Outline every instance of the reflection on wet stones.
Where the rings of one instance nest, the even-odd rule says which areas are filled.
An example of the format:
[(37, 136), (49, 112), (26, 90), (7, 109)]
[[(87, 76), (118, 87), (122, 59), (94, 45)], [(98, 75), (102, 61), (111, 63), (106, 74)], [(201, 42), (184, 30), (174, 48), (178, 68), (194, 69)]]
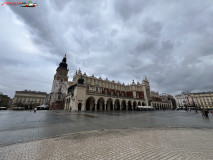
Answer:
[(83, 115), (90, 118), (98, 118), (96, 117), (91, 115), (85, 114), (81, 114)]

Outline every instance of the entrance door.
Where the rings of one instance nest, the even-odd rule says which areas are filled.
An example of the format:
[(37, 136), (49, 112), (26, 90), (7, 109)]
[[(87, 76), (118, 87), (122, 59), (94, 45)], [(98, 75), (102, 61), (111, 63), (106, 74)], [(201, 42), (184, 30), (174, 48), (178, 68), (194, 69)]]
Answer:
[(78, 111), (81, 111), (82, 104), (80, 102), (78, 105)]

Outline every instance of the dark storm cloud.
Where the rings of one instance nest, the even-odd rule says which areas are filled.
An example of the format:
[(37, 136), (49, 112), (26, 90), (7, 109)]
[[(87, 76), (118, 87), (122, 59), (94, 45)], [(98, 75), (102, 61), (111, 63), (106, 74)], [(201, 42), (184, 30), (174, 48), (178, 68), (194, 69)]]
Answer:
[[(212, 20), (213, 12), (213, 5), (211, 0), (190, 0), (186, 1), (164, 0), (155, 1), (137, 0), (105, 0), (101, 1), (97, 0), (75, 0), (53, 1), (45, 0), (38, 2), (38, 7), (32, 8), (11, 7), (6, 9), (7, 6), (2, 7), (1, 14), (4, 24), (0, 41), (7, 48), (3, 48), (1, 53), (1, 74), (7, 75), (0, 82), (0, 89), (5, 92), (11, 95), (12, 91), (25, 89), (24, 86), (28, 89), (38, 89), (43, 91), (50, 92), (53, 75), (58, 64), (67, 50), (70, 80), (77, 69), (81, 68), (82, 72), (86, 72), (90, 75), (101, 76), (108, 79), (122, 82), (131, 83), (133, 78), (141, 82), (145, 74), (150, 81), (151, 88), (160, 92), (175, 93), (182, 91), (202, 91), (213, 90), (213, 86), (212, 82), (213, 76), (211, 72), (213, 65), (213, 35), (213, 24)], [(13, 35), (8, 30), (15, 32)], [(13, 47), (8, 47), (12, 42)]]

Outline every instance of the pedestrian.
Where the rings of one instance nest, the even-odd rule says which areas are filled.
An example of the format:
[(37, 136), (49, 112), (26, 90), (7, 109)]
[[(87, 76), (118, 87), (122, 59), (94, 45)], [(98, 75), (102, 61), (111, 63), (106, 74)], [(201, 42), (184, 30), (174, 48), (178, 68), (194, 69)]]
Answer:
[(36, 113), (37, 108), (34, 108), (34, 113)]
[(208, 118), (209, 118), (208, 113), (210, 112), (207, 110), (205, 110), (205, 117)]
[(205, 118), (205, 112), (202, 108), (201, 113), (203, 118)]
[(212, 115), (213, 117), (213, 110), (210, 110), (210, 112)]

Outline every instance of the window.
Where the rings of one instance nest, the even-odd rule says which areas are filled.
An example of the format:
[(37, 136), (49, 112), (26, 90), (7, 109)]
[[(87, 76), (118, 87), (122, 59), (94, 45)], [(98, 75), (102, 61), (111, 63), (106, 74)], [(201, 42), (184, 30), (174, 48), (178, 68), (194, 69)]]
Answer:
[(61, 79), (60, 82), (63, 82), (65, 80)]
[(63, 69), (62, 71), (62, 75), (65, 75), (65, 73)]

